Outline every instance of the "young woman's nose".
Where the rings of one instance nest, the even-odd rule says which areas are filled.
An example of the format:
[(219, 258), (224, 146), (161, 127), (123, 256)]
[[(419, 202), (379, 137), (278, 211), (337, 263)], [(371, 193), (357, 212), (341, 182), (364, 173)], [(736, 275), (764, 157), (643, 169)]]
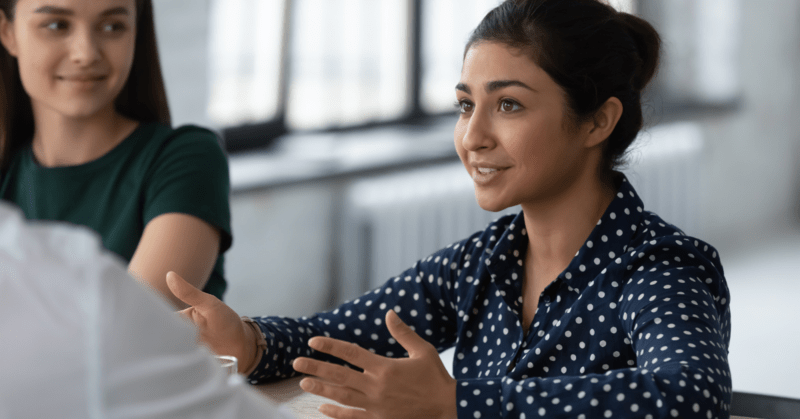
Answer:
[(82, 66), (86, 66), (94, 63), (100, 59), (101, 55), (99, 45), (95, 35), (92, 30), (85, 28), (87, 29), (76, 30), (73, 34), (70, 40), (70, 57), (71, 61)]
[(490, 149), (494, 147), (495, 143), (493, 136), (490, 117), (480, 112), (474, 112), (471, 116), (467, 124), (466, 130), (462, 139), (462, 145), (466, 150), (473, 151), (477, 151), (481, 149)]

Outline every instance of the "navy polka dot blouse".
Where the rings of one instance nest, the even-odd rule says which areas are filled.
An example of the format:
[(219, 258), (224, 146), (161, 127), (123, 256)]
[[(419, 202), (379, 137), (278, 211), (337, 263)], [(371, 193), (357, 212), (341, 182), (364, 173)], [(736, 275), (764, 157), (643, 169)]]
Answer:
[(712, 246), (689, 236), (646, 210), (628, 181), (624, 179), (616, 197), (570, 264), (541, 294), (536, 313), (527, 334), (521, 326), (523, 261), (528, 243), (522, 214), (502, 217), (489, 225), (487, 229), (435, 253), (380, 287), (331, 311), (300, 319), (265, 317), (254, 319), (262, 330), (267, 346), (256, 369), (249, 377), (252, 383), (293, 375), (292, 360), (301, 355), (331, 360), (305, 344), (312, 336), (323, 335), (352, 342), (386, 357), (406, 356), (404, 349), (392, 338), (382, 323), (386, 310), (392, 309), (422, 337), (441, 350), (455, 346), (453, 370), (457, 382), (458, 418), (609, 418), (632, 417), (729, 418), (731, 379), (727, 359), (730, 330), (729, 293), (717, 253)]

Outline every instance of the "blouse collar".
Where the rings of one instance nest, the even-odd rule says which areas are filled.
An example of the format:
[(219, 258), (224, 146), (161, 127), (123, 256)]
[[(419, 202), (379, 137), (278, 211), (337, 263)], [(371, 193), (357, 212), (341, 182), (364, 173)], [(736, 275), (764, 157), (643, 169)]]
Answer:
[[(573, 287), (582, 289), (588, 281), (602, 273), (609, 265), (622, 262), (622, 256), (630, 248), (632, 240), (638, 229), (644, 215), (643, 203), (626, 177), (622, 174), (620, 185), (614, 199), (608, 207), (585, 242), (565, 270), (559, 274), (558, 279), (565, 281)], [(528, 242), (523, 213), (519, 212), (503, 231), (501, 226), (497, 226), (499, 238), (493, 243), (486, 243), (484, 263), (492, 278), (502, 290), (521, 278)], [(489, 241), (496, 236), (492, 235)]]

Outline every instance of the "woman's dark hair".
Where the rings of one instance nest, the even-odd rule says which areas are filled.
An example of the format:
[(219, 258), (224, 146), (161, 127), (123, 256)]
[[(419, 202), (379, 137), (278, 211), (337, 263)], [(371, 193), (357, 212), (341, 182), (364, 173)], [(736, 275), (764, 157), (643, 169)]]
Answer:
[[(116, 110), (127, 117), (142, 122), (158, 122), (170, 125), (170, 116), (157, 48), (152, 0), (136, 0), (136, 34), (134, 56), (130, 73), (126, 82), (115, 101)], [(0, 120), (0, 171), (5, 170), (16, 152), (31, 141), (34, 133), (34, 121), (30, 99), (22, 85), (16, 58), (10, 55), (5, 48), (0, 48), (0, 82), (5, 93)], [(17, 0), (0, 0), (0, 8), (9, 20), (13, 20)]]
[(523, 51), (565, 91), (567, 98), (567, 113), (576, 121), (586, 121), (611, 97), (619, 98), (623, 106), (623, 113), (609, 138), (605, 141), (601, 171), (606, 180), (623, 161), (626, 150), (636, 137), (643, 124), (641, 101), (641, 92), (657, 71), (661, 39), (655, 29), (646, 21), (630, 14), (619, 12), (598, 0), (507, 0), (487, 14), (472, 34), (464, 52), (478, 42), (498, 42)]

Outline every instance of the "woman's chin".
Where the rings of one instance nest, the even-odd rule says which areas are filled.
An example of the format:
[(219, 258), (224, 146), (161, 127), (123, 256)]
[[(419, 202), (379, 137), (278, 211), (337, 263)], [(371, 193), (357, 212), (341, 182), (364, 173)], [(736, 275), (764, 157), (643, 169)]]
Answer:
[(493, 199), (489, 199), (485, 197), (482, 197), (476, 194), (476, 199), (478, 204), (483, 210), (491, 212), (498, 212), (507, 209), (513, 205), (508, 205), (498, 200)]

